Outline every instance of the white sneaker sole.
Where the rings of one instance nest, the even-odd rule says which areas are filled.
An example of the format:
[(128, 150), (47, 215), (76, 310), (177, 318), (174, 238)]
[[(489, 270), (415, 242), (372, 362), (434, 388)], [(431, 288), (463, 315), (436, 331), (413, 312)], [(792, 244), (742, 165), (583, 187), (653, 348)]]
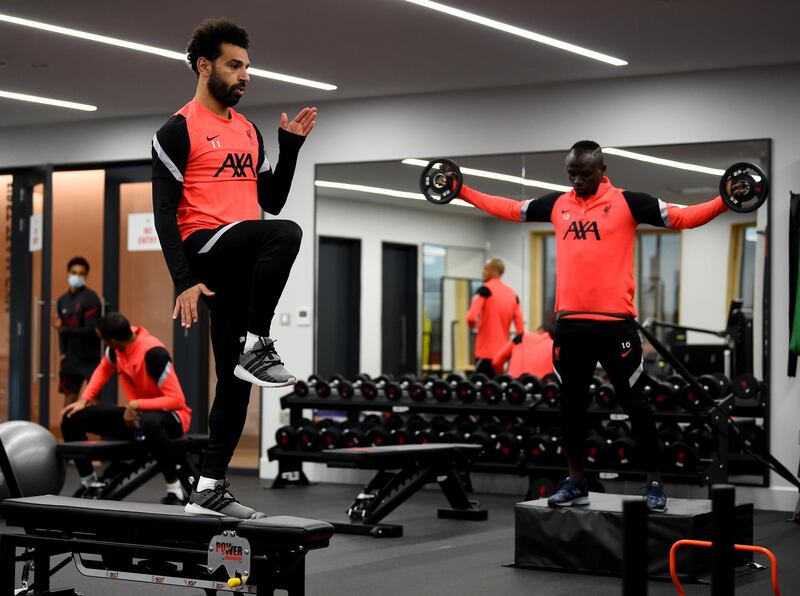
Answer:
[(250, 373), (240, 365), (237, 365), (234, 370), (234, 376), (242, 380), (261, 387), (272, 388), (291, 386), (296, 383), (296, 378), (292, 377), (284, 382), (269, 382), (259, 379)]
[(581, 506), (590, 505), (589, 497), (580, 497), (569, 501), (558, 503), (552, 503), (548, 502), (548, 505), (552, 507), (558, 507)]
[(225, 516), (222, 513), (208, 509), (192, 503), (189, 503), (183, 507), (186, 513), (197, 515), (202, 515)]

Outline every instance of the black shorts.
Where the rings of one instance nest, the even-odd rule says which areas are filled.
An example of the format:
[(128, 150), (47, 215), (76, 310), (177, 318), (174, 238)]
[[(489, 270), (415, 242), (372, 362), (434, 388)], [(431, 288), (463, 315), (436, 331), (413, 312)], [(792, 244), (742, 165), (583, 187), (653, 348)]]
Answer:
[(59, 393), (66, 395), (78, 394), (85, 380), (85, 379), (82, 375), (61, 373), (59, 376)]

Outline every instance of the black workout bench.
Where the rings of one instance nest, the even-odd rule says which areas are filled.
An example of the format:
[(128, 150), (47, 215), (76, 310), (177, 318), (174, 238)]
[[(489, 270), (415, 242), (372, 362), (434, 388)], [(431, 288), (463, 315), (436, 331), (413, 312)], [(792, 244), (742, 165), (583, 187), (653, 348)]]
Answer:
[[(72, 495), (76, 497), (121, 500), (159, 473), (157, 461), (150, 455), (144, 442), (132, 440), (110, 440), (67, 441), (56, 446), (56, 452), (61, 459), (69, 459), (80, 457), (97, 461), (110, 462), (100, 475), (96, 484), (88, 488), (82, 486)], [(208, 435), (188, 434), (171, 441), (175, 453), (179, 479), (187, 495), (191, 493), (193, 480), (199, 477), (198, 466), (208, 448)]]
[[(0, 503), (0, 512), (8, 526), (25, 528), (24, 533), (5, 533), (0, 536), (0, 596), (14, 596), (15, 562), (34, 561), (32, 593), (74, 596), (74, 589), (50, 590), (50, 577), (72, 559), (82, 576), (204, 589), (209, 596), (219, 591), (270, 594), (277, 590), (286, 590), (290, 596), (305, 596), (305, 557), (308, 551), (328, 547), (334, 528), (326, 522), (293, 517), (278, 516), (245, 521), (228, 517), (191, 515), (174, 506), (92, 500), (47, 495), (35, 497), (7, 499)], [(51, 569), (51, 556), (71, 555)], [(22, 555), (17, 554), (17, 548), (26, 549)]]
[(357, 496), (347, 511), (350, 523), (331, 522), (338, 532), (369, 535), (376, 537), (401, 537), (403, 529), (402, 525), (379, 524), (382, 519), (428, 483), (438, 482), (451, 507), (438, 509), (438, 517), (482, 521), (488, 519), (488, 512), (480, 508), (480, 504), (469, 499), (462, 478), (472, 461), (480, 455), (482, 447), (478, 445), (463, 444), (409, 445), (335, 449), (321, 452), (321, 459), (330, 467), (367, 469), (378, 470), (375, 476)]

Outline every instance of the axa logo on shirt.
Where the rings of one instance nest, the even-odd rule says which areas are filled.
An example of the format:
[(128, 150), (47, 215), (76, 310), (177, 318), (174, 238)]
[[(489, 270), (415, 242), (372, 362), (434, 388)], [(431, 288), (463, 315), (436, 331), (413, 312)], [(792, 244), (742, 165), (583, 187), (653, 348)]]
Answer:
[(590, 234), (594, 234), (594, 239), (601, 240), (601, 239), (596, 221), (573, 220), (562, 238), (565, 239), (572, 233), (574, 240), (586, 240)]
[(253, 158), (251, 153), (228, 153), (222, 164), (216, 172), (213, 177), (217, 177), (230, 167), (232, 178), (247, 177), (248, 168), (253, 177), (257, 177), (253, 165)]

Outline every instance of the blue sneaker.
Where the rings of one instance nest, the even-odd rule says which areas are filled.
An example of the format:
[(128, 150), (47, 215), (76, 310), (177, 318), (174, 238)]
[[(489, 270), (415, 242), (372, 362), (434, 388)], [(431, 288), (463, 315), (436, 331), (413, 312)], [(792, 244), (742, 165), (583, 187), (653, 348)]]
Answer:
[(663, 484), (654, 480), (646, 486), (644, 492), (644, 497), (646, 501), (647, 510), (654, 512), (665, 512), (667, 509), (667, 498), (664, 492)]
[(557, 485), (555, 493), (548, 498), (547, 503), (549, 507), (565, 507), (579, 505), (589, 505), (588, 490), (586, 482), (576, 483), (571, 477), (567, 477), (566, 479)]

